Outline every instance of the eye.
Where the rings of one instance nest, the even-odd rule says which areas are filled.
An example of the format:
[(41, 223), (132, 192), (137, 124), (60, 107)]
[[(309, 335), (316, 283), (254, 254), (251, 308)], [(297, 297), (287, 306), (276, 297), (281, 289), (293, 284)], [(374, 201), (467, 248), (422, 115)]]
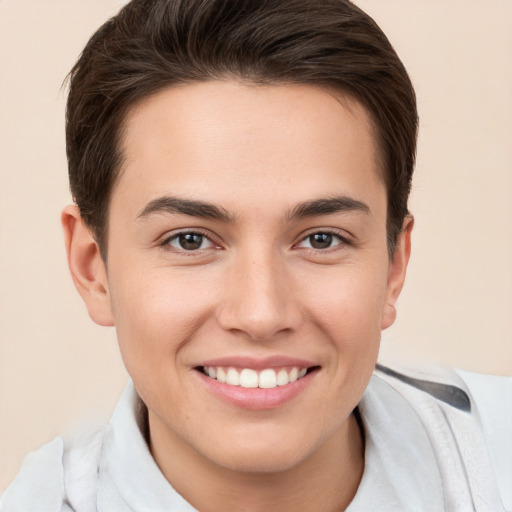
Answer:
[(348, 242), (342, 237), (334, 233), (328, 232), (316, 232), (309, 235), (301, 241), (297, 247), (310, 248), (317, 250), (323, 250), (328, 249)]
[(179, 251), (196, 251), (210, 249), (216, 245), (204, 234), (196, 232), (182, 232), (177, 234), (176, 234), (166, 240), (163, 244), (171, 247)]

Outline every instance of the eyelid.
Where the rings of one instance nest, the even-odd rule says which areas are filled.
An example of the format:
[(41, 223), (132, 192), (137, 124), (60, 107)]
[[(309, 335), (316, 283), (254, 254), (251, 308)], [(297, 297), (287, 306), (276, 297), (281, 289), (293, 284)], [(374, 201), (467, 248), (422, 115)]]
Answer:
[[(191, 256), (214, 249), (216, 250), (222, 247), (214, 235), (210, 232), (201, 228), (180, 228), (167, 233), (159, 239), (158, 244), (162, 249), (175, 253)], [(187, 234), (197, 234), (202, 236), (209, 240), (212, 246), (205, 249), (190, 250), (190, 251), (183, 249), (176, 248), (170, 245), (170, 242), (182, 235), (186, 235)]]
[(313, 235), (321, 233), (324, 234), (328, 234), (337, 237), (340, 241), (340, 243), (326, 249), (304, 248), (315, 251), (322, 252), (328, 252), (337, 248), (354, 244), (354, 242), (349, 234), (345, 231), (333, 228), (313, 228), (301, 234), (297, 242), (293, 246), (294, 248), (299, 246), (300, 244)]

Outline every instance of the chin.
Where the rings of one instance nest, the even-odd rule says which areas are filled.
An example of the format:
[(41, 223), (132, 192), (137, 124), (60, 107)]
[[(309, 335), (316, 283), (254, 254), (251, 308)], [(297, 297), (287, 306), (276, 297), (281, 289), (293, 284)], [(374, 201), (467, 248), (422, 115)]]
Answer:
[(260, 451), (256, 453), (244, 453), (238, 456), (227, 457), (223, 460), (218, 461), (219, 465), (226, 469), (237, 473), (256, 474), (273, 474), (287, 471), (295, 467), (301, 463), (304, 458), (296, 453), (294, 454), (282, 453), (278, 454), (274, 453), (265, 453)]
[(310, 451), (304, 441), (304, 437), (294, 442), (288, 438), (274, 439), (270, 439), (260, 436), (255, 443), (253, 438), (250, 442), (243, 440), (232, 442), (229, 447), (224, 447), (223, 452), (211, 453), (207, 456), (216, 464), (228, 470), (241, 473), (256, 473), (267, 474), (283, 472), (299, 465), (303, 460), (307, 459)]

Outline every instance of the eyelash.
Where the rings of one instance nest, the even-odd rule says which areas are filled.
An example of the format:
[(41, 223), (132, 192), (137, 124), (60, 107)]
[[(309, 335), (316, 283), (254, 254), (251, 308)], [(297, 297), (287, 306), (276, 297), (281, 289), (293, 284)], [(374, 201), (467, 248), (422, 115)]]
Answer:
[[(214, 241), (210, 235), (198, 229), (194, 230), (187, 230), (174, 233), (163, 240), (159, 245), (164, 249), (189, 256), (194, 256), (200, 254), (204, 254), (204, 252), (213, 248), (217, 250), (219, 245)], [(294, 248), (310, 250), (316, 253), (326, 253), (338, 250), (343, 247), (353, 245), (352, 241), (335, 230), (327, 229), (319, 229), (311, 232), (302, 237), (298, 243), (294, 244)], [(201, 248), (188, 250), (184, 248), (178, 248), (172, 247), (171, 242), (187, 235), (196, 235), (202, 237), (201, 244), (206, 239), (214, 246), (204, 249)], [(316, 235), (329, 235), (336, 239), (340, 242), (327, 248), (321, 248), (307, 247), (301, 248), (299, 245)]]
[[(199, 229), (195, 229), (191, 230), (186, 230), (177, 232), (167, 237), (159, 243), (159, 246), (166, 250), (174, 252), (188, 256), (194, 256), (200, 254), (204, 254), (204, 250), (216, 249), (219, 244), (212, 240), (212, 237)], [(205, 239), (211, 243), (213, 247), (211, 247), (204, 249), (187, 250), (184, 248), (178, 248), (172, 247), (171, 242), (180, 238), (187, 235), (194, 235), (202, 237), (202, 243)]]
[(297, 246), (302, 243), (309, 239), (315, 235), (329, 235), (339, 240), (338, 244), (323, 249), (319, 249), (312, 247), (304, 248), (317, 253), (321, 253), (323, 254), (338, 250), (344, 247), (353, 245), (353, 242), (347, 237), (343, 235), (338, 231), (330, 229), (318, 229), (313, 231), (312, 231), (305, 235), (301, 239), (295, 246)]

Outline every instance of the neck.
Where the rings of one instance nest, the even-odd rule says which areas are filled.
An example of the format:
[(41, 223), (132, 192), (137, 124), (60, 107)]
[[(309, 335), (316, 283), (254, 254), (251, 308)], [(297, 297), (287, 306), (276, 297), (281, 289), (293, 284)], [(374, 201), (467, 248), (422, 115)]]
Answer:
[(293, 467), (277, 472), (256, 472), (238, 471), (219, 466), (199, 453), (187, 443), (176, 437), (170, 436), (168, 431), (163, 436), (160, 430), (165, 427), (150, 415), (150, 442), (152, 454), (165, 477), (182, 496), (198, 510), (212, 512), (231, 510), (251, 512), (284, 512), (300, 510), (319, 510), (327, 512), (344, 510), (353, 499), (362, 476), (364, 464), (364, 445), (361, 430), (355, 417), (352, 413), (339, 429), (308, 457)]

